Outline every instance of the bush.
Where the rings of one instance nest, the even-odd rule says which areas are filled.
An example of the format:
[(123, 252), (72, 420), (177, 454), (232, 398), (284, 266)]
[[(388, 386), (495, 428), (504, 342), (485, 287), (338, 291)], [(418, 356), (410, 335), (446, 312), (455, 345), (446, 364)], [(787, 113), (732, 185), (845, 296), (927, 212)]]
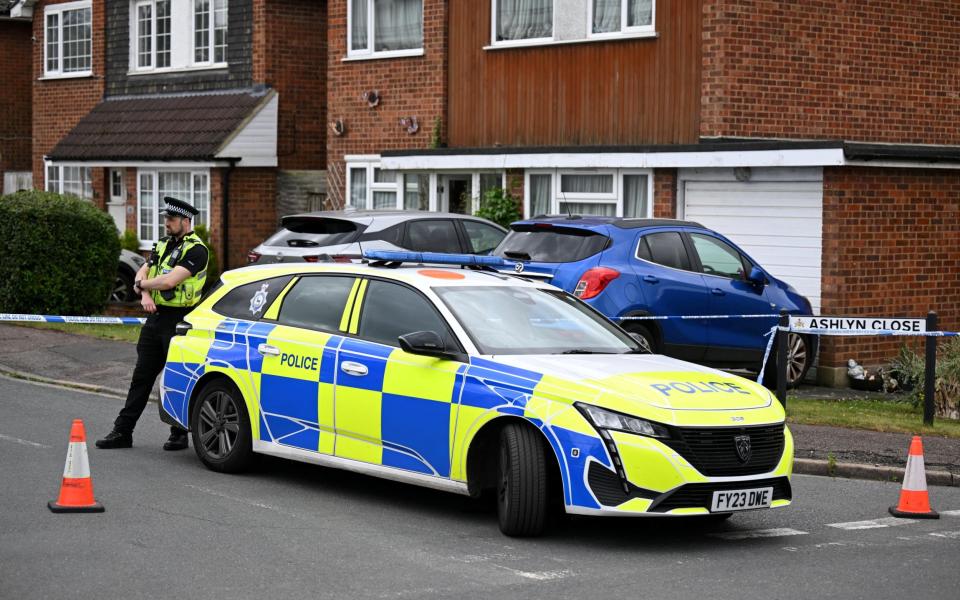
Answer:
[[(945, 341), (939, 339), (935, 372), (935, 407), (937, 416), (954, 419), (960, 418), (960, 338), (950, 338)], [(912, 348), (903, 345), (897, 357), (891, 361), (891, 366), (899, 383), (910, 392), (910, 399), (914, 406), (919, 406), (924, 402), (925, 356)]]
[(110, 216), (87, 201), (75, 197), (34, 190), (22, 191), (0, 198), (0, 312), (44, 314), (89, 315), (97, 313), (103, 309), (113, 287), (117, 271), (120, 244), (114, 223)]
[(505, 190), (501, 188), (493, 188), (485, 192), (484, 196), (481, 200), (479, 208), (474, 215), (497, 223), (505, 228), (509, 228), (509, 224), (520, 219), (522, 215), (519, 208), (519, 204), (517, 200)]
[(122, 234), (120, 236), (120, 240), (121, 248), (133, 252), (138, 253), (140, 248), (140, 241), (136, 233), (132, 230), (127, 230)]
[(204, 287), (204, 292), (208, 291), (211, 287), (217, 283), (220, 274), (217, 254), (214, 247), (210, 242), (210, 237), (208, 228), (201, 224), (194, 227), (194, 231), (207, 247), (209, 255), (208, 262), (207, 275)]

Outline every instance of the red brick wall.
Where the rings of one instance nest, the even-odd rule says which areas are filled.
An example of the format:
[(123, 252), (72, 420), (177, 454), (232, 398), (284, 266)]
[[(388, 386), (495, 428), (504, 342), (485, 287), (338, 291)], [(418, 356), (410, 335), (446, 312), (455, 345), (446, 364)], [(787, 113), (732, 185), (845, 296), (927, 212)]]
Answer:
[[(241, 267), (247, 264), (246, 256), (249, 251), (277, 230), (278, 223), (275, 205), (276, 189), (276, 171), (271, 168), (237, 168), (232, 171), (228, 200), (229, 220), (229, 268)], [(218, 198), (222, 198), (222, 181), (211, 190), (215, 195), (213, 205), (222, 205)], [(221, 243), (219, 235), (214, 237), (215, 243)], [(221, 251), (221, 269), (223, 264), (223, 252)]]
[(269, 84), (277, 90), (280, 98), (278, 128), (278, 149), (279, 169), (324, 169), (326, 156), (326, 105), (327, 99), (325, 71), (327, 64), (326, 10), (315, 0), (271, 0), (267, 9), (265, 0), (254, 0), (254, 30), (253, 81)]
[[(4, 21), (0, 25), (0, 100), (4, 113), (0, 121), (0, 194), (5, 193), (2, 187), (2, 174), (7, 171), (30, 171), (32, 97), (31, 90), (31, 24), (27, 22)], [(6, 189), (6, 193), (14, 191)]]
[[(424, 0), (424, 56), (343, 62), (347, 55), (347, 0), (333, 0), (328, 3), (328, 122), (341, 118), (347, 127), (344, 136), (327, 135), (328, 203), (332, 206), (342, 206), (345, 189), (345, 154), (378, 154), (383, 150), (421, 148), (429, 147), (435, 119), (440, 117), (445, 133), (447, 98), (447, 9), (445, 0)], [(383, 96), (379, 106), (371, 109), (361, 98), (363, 91), (376, 90)], [(399, 119), (415, 115), (419, 124), (419, 131), (412, 136), (399, 125)]]
[(798, 3), (776, 0), (703, 0), (701, 135), (804, 138), (833, 138), (900, 143), (960, 144), (960, 50), (960, 3), (955, 0), (917, 0), (909, 3), (892, 0), (806, 0)]
[[(98, 0), (92, 3), (92, 76), (79, 78), (41, 80), (45, 69), (43, 64), (45, 35), (44, 26), (44, 6), (62, 3), (67, 0), (40, 0), (34, 9), (33, 34), (35, 41), (33, 45), (33, 174), (34, 186), (41, 189), (45, 187), (43, 156), (51, 151), (58, 141), (75, 126), (80, 119), (91, 110), (102, 97), (104, 88), (104, 3)], [(99, 181), (95, 178), (95, 191), (103, 202), (102, 172)]]
[(676, 203), (677, 173), (677, 169), (654, 169), (653, 214), (654, 218), (676, 218)]
[[(823, 216), (822, 315), (847, 315), (924, 317), (930, 309), (938, 312), (943, 329), (956, 331), (960, 325), (960, 172), (945, 170), (881, 169), (874, 168), (824, 168)], [(820, 361), (822, 365), (841, 366), (849, 357), (870, 365), (882, 363), (893, 357), (901, 344), (918, 342), (911, 338), (880, 339), (874, 338), (832, 338), (824, 345)]]

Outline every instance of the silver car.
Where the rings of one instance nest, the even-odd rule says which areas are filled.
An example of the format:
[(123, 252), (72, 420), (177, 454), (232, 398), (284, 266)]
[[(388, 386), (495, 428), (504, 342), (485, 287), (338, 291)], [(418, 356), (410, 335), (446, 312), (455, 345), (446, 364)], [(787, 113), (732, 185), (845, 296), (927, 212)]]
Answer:
[(248, 253), (248, 263), (307, 262), (333, 261), (348, 262), (360, 259), (364, 250), (408, 250), (430, 252), (488, 254), (497, 246), (507, 232), (504, 228), (486, 219), (460, 214), (417, 211), (321, 211), (282, 217), (280, 230)]

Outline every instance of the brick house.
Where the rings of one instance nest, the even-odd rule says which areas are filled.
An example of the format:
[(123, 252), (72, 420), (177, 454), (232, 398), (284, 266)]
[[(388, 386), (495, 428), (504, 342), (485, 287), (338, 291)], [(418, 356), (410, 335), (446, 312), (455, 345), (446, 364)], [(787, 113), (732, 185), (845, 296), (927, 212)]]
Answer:
[(20, 189), (30, 189), (32, 185), (30, 161), (32, 104), (31, 99), (30, 76), (31, 29), (29, 20), (11, 17), (10, 9), (14, 0), (0, 0), (0, 83), (0, 106), (3, 106), (4, 116), (0, 121), (0, 195), (12, 193)]
[(135, 230), (145, 251), (163, 234), (158, 209), (167, 194), (190, 201), (202, 211), (196, 221), (209, 227), (223, 267), (244, 265), (247, 251), (275, 230), (279, 214), (320, 206), (326, 193), (324, 120), (326, 47), (324, 11), (308, 0), (19, 0), (12, 10), (17, 17), (32, 18), (33, 107), (32, 173), (35, 187), (87, 197), (112, 215), (119, 230)]
[[(471, 212), (485, 188), (502, 185), (522, 199), (524, 214), (563, 213), (680, 217), (698, 221), (731, 237), (763, 265), (807, 294), (819, 313), (833, 315), (921, 316), (936, 309), (945, 328), (960, 328), (960, 126), (960, 5), (950, 0), (925, 0), (921, 5), (883, 1), (782, 3), (774, 0), (407, 0), (386, 5), (373, 0), (329, 1), (328, 158), (331, 201), (345, 206), (417, 208)], [(901, 340), (831, 339), (822, 344), (820, 378), (840, 382), (848, 356), (873, 365), (893, 356)]]

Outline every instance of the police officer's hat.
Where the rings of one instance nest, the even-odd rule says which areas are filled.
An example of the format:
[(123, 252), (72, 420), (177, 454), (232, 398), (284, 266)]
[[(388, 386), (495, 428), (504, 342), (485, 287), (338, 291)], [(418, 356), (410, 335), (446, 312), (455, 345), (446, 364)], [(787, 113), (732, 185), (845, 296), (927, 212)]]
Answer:
[(184, 217), (192, 219), (195, 215), (199, 214), (199, 210), (188, 203), (172, 197), (167, 196), (163, 198), (165, 205), (159, 213), (163, 215)]

